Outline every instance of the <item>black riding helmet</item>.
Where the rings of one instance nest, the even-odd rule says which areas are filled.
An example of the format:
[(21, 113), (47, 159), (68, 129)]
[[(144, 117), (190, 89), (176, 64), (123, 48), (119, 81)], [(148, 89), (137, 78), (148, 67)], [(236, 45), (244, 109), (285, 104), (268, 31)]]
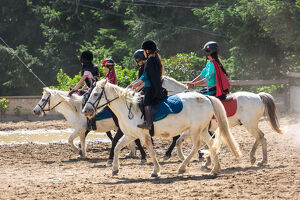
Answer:
[(93, 53), (91, 51), (87, 50), (83, 52), (82, 53), (80, 58), (80, 62), (83, 62), (81, 63), (89, 61), (91, 62), (93, 59)]
[(209, 50), (213, 53), (214, 52), (218, 52), (219, 51), (219, 47), (217, 43), (213, 41), (210, 41), (206, 43), (202, 49), (204, 51)]
[(141, 47), (143, 50), (147, 50), (158, 51), (158, 49), (156, 43), (152, 40), (146, 40), (142, 43)]
[(146, 60), (146, 58), (144, 54), (144, 50), (143, 49), (139, 49), (135, 51), (133, 55), (134, 58), (137, 62), (142, 60)]

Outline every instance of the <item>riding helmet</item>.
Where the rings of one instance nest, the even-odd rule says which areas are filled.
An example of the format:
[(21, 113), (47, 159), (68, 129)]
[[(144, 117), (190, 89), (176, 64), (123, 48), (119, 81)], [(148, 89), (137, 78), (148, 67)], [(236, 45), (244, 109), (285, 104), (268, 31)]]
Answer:
[(135, 60), (146, 60), (146, 58), (144, 54), (144, 50), (143, 49), (139, 49), (135, 51), (133, 55), (133, 56)]
[(102, 63), (102, 66), (114, 66), (115, 64), (114, 60), (109, 58), (105, 59), (104, 59)]
[(202, 50), (206, 51), (204, 50), (209, 50), (213, 52), (211, 53), (215, 52), (218, 52), (219, 51), (219, 47), (217, 43), (213, 41), (210, 41), (206, 43), (202, 49)]
[(142, 43), (141, 47), (143, 50), (147, 50), (158, 51), (158, 49), (156, 43), (152, 40), (148, 39), (150, 40), (146, 40)]
[(81, 62), (92, 61), (93, 59), (93, 53), (91, 51), (87, 50), (83, 52), (82, 53), (80, 59)]

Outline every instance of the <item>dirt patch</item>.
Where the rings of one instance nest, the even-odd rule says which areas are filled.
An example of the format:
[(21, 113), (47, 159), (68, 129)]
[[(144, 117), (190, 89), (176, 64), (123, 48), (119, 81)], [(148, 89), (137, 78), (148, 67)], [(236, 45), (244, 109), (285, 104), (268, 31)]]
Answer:
[[(219, 157), (221, 163), (222, 171), (219, 176), (210, 176), (200, 169), (202, 163), (195, 158), (184, 175), (177, 175), (179, 164), (175, 150), (172, 158), (165, 162), (161, 161), (165, 151), (170, 143), (171, 139), (155, 139), (155, 149), (161, 165), (161, 173), (160, 178), (148, 178), (154, 168), (148, 155), (148, 164), (141, 165), (139, 159), (121, 159), (119, 175), (111, 177), (112, 169), (106, 165), (110, 143), (93, 142), (88, 144), (88, 159), (79, 159), (70, 149), (69, 145), (56, 143), (47, 145), (30, 144), (22, 145), (0, 145), (0, 152), (1, 156), (0, 163), (1, 178), (0, 187), (0, 199), (299, 199), (300, 191), (299, 185), (300, 178), (299, 173), (300, 169), (299, 158), (300, 149), (299, 143), (294, 142), (295, 138), (299, 138), (299, 129), (293, 129), (300, 126), (299, 114), (282, 117), (281, 124), (287, 133), (280, 135), (273, 132), (267, 122), (263, 120), (260, 123), (260, 127), (265, 134), (268, 145), (268, 165), (264, 167), (252, 166), (249, 160), (249, 153), (255, 139), (241, 126), (231, 129), (240, 146), (243, 155), (241, 159), (235, 159), (227, 147), (223, 148)], [(68, 127), (64, 120), (51, 121), (6, 123), (0, 123), (1, 130), (51, 128), (57, 129), (60, 127), (64, 129)], [(184, 145), (185, 154), (189, 151), (190, 145), (187, 141)], [(257, 152), (257, 159), (261, 160), (261, 147), (259, 146)], [(121, 157), (124, 157), (128, 150), (124, 149), (121, 153)]]

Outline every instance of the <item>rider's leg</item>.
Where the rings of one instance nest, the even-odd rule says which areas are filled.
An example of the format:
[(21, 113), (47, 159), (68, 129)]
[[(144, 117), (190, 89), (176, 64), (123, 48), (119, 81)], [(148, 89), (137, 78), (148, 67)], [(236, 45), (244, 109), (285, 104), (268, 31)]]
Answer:
[(145, 106), (145, 117), (144, 115), (145, 121), (141, 124), (136, 125), (139, 127), (139, 128), (151, 130), (152, 126), (152, 111), (151, 106)]

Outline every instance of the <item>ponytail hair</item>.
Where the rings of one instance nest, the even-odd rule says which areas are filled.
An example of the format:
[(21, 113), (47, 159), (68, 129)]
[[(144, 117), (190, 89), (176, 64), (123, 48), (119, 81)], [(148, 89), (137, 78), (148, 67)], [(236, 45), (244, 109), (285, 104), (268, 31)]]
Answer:
[(223, 66), (221, 62), (221, 59), (219, 57), (217, 52), (213, 52), (211, 55), (214, 60), (218, 63), (222, 70), (225, 75), (228, 76), (228, 73)]
[(154, 52), (156, 59), (157, 57), (158, 63), (159, 61), (160, 73), (160, 78), (162, 79), (164, 72), (164, 67), (161, 57), (157, 51)]

